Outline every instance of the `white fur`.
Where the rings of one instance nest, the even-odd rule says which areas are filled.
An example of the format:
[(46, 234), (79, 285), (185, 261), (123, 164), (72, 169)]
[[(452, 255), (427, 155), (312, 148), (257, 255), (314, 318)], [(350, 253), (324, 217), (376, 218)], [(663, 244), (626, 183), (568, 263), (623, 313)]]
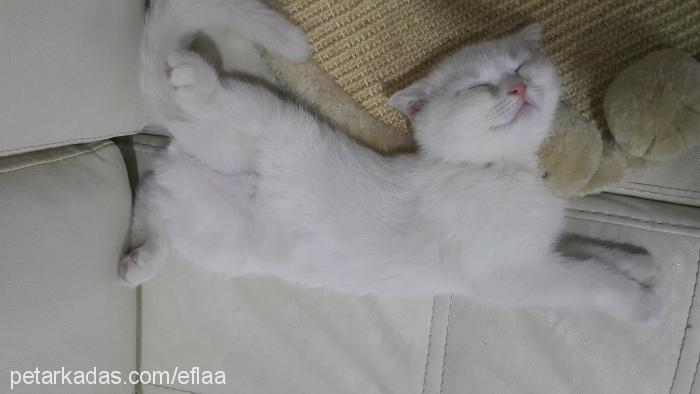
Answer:
[[(137, 285), (151, 278), (172, 252), (217, 272), (233, 276), (249, 273), (272, 274), (290, 281), (351, 293), (408, 296), (451, 292), (469, 296), (482, 303), (513, 306), (566, 306), (599, 308), (629, 322), (647, 322), (660, 316), (661, 301), (651, 288), (635, 280), (650, 281), (648, 258), (635, 276), (634, 255), (620, 263), (593, 257), (580, 261), (559, 255), (552, 247), (561, 230), (565, 203), (549, 194), (536, 167), (536, 150), (549, 131), (559, 96), (559, 82), (551, 62), (537, 52), (540, 32), (536, 25), (506, 38), (466, 47), (442, 62), (429, 76), (393, 96), (389, 102), (413, 117), (420, 153), (387, 158), (363, 147), (293, 103), (255, 84), (234, 79), (219, 80), (211, 67), (197, 55), (182, 50), (179, 43), (199, 28), (230, 23), (258, 41), (298, 60), (308, 49), (299, 30), (255, 1), (178, 1), (156, 2), (148, 18), (143, 53), (142, 80), (151, 118), (169, 130), (174, 140), (138, 193), (132, 235), (139, 246), (121, 261), (121, 276), (127, 284)], [(523, 81), (533, 106), (514, 121), (523, 99), (507, 92), (507, 85)], [(250, 9), (256, 10), (256, 18), (246, 17)]]

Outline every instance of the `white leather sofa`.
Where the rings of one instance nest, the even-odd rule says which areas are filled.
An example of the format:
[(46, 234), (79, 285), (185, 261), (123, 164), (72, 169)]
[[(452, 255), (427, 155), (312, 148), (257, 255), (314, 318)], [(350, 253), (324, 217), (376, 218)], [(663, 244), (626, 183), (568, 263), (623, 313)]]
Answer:
[[(663, 264), (658, 287), (671, 306), (667, 321), (656, 330), (644, 330), (619, 323), (595, 311), (527, 309), (487, 309), (463, 299), (448, 296), (431, 299), (402, 300), (343, 296), (316, 289), (305, 289), (268, 278), (225, 279), (203, 272), (190, 263), (174, 261), (139, 291), (121, 286), (117, 277), (117, 262), (126, 247), (133, 187), (168, 141), (164, 137), (135, 133), (143, 127), (135, 67), (144, 6), (140, 0), (8, 0), (0, 3), (0, 344), (0, 392), (35, 393), (267, 393), (679, 393), (700, 392), (697, 375), (700, 352), (700, 311), (695, 297), (700, 253), (700, 149), (644, 173), (630, 175), (627, 183), (607, 193), (574, 201), (569, 213), (570, 232), (645, 246)], [(10, 392), (14, 371), (61, 370), (140, 371), (208, 370), (225, 372), (225, 386), (184, 383), (89, 385), (16, 384)], [(222, 50), (232, 65), (271, 79), (249, 45), (227, 35)]]

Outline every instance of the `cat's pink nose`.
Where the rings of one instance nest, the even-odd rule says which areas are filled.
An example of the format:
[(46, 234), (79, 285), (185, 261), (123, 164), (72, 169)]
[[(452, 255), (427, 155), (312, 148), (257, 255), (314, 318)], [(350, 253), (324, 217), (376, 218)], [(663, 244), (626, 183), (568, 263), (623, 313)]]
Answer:
[(526, 86), (523, 81), (519, 83), (511, 85), (508, 89), (508, 94), (518, 95), (519, 96), (523, 97), (525, 94), (526, 90)]

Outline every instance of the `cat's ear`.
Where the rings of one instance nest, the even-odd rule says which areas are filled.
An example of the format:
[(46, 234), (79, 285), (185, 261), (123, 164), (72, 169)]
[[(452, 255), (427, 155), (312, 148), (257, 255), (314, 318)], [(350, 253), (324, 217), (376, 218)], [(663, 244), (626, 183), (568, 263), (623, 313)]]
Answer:
[(542, 27), (539, 23), (534, 23), (529, 25), (524, 28), (519, 32), (517, 34), (525, 45), (532, 50), (537, 50), (541, 47), (542, 37)]
[(402, 112), (412, 121), (414, 120), (416, 114), (420, 111), (427, 101), (427, 96), (424, 81), (419, 81), (402, 90), (398, 91), (391, 96), (388, 101), (388, 105)]

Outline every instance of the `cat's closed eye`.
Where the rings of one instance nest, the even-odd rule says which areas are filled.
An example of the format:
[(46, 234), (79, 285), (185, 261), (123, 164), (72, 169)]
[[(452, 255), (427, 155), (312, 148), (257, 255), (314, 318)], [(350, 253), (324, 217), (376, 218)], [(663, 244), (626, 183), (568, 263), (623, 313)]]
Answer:
[(454, 93), (455, 97), (458, 97), (469, 92), (477, 90), (492, 91), (495, 87), (492, 85), (488, 83), (477, 83), (479, 84), (472, 85), (467, 88), (461, 89)]
[(523, 76), (520, 73), (522, 68), (528, 63), (526, 62), (522, 62), (515, 70), (515, 74), (519, 76)]
[(480, 83), (471, 86), (465, 89), (458, 91), (457, 94), (458, 96), (464, 93), (471, 91), (478, 90), (482, 90), (492, 92), (495, 88), (495, 86), (491, 84), (487, 83)]

